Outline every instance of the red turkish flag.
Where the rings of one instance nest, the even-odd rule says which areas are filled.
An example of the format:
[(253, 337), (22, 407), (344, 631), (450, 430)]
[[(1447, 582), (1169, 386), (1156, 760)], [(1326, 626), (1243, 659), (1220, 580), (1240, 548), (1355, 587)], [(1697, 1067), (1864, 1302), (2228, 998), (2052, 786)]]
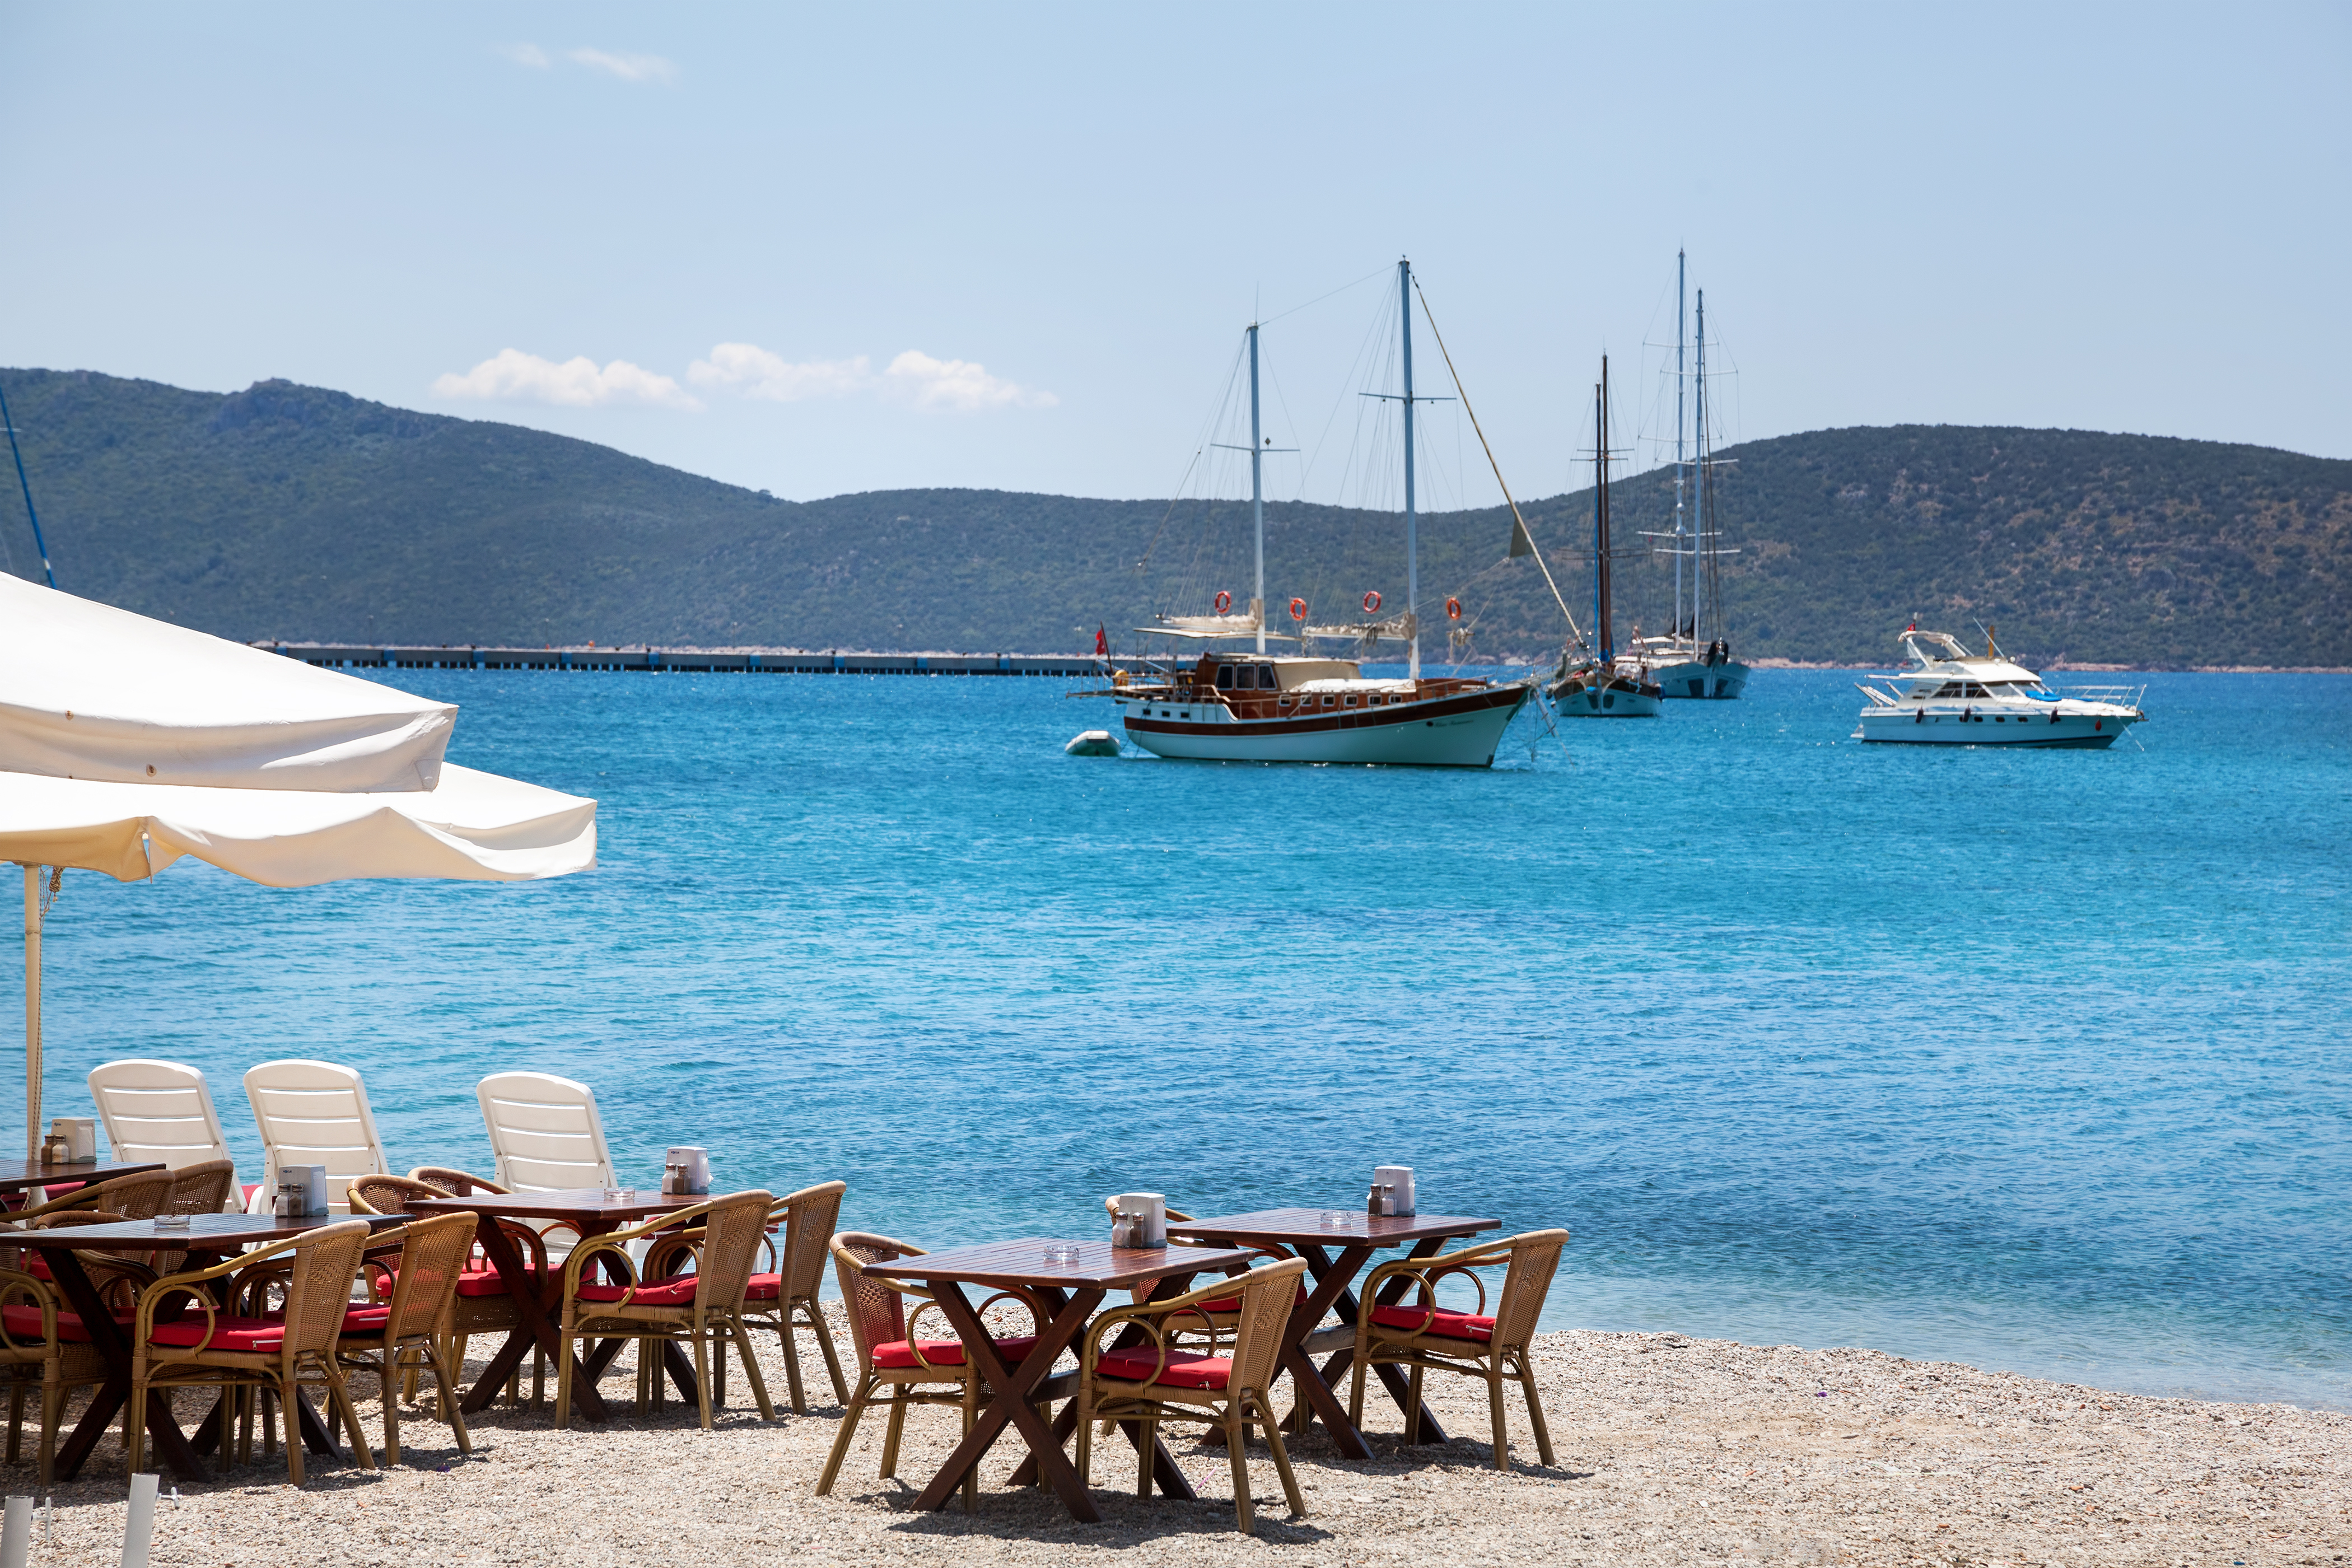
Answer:
[(1095, 647), (1095, 654), (1098, 657), (1108, 657), (1108, 651), (1107, 637), (1107, 624), (1098, 624)]

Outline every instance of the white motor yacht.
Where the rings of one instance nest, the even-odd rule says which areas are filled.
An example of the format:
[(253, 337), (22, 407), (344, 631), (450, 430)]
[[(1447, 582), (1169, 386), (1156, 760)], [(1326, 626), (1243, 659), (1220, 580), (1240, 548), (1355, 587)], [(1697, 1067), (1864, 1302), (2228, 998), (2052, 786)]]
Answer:
[(2082, 688), (2063, 694), (2000, 653), (1990, 631), (1985, 654), (1972, 656), (1956, 638), (1942, 633), (1919, 631), (1914, 626), (1900, 635), (1915, 667), (1900, 673), (1872, 677), (1885, 686), (1855, 683), (1869, 700), (1853, 738), (1868, 742), (1918, 744), (2003, 745), (2104, 750), (2146, 716), (2138, 705), (2146, 687)]

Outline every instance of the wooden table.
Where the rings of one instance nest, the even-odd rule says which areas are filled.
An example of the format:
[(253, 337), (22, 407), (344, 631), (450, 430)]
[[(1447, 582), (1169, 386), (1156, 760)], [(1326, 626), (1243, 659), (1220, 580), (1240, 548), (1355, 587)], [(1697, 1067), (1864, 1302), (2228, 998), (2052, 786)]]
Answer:
[[(575, 1356), (568, 1369), (561, 1367), (561, 1279), (551, 1261), (547, 1279), (538, 1280), (498, 1221), (564, 1221), (587, 1239), (670, 1211), (709, 1202), (709, 1194), (664, 1195), (656, 1189), (636, 1189), (631, 1200), (608, 1199), (605, 1189), (593, 1188), (542, 1193), (410, 1199), (405, 1207), (417, 1216), (463, 1212), (477, 1215), (477, 1239), (517, 1305), (523, 1325), (511, 1333), (460, 1404), (467, 1415), (486, 1408), (535, 1344), (572, 1381), (572, 1407), (590, 1422), (603, 1423), (610, 1415), (594, 1384), (625, 1342), (609, 1339), (593, 1348), (584, 1363)], [(664, 1362), (685, 1398), (697, 1398), (692, 1367), (676, 1344), (664, 1344)], [(609, 1278), (625, 1283), (615, 1266)]]
[[(1055, 1361), (1084, 1329), (1109, 1290), (1157, 1279), (1153, 1299), (1182, 1293), (1194, 1273), (1246, 1268), (1255, 1255), (1246, 1250), (1209, 1247), (1114, 1249), (1105, 1241), (1025, 1239), (967, 1247), (873, 1263), (864, 1273), (927, 1282), (992, 1395), (973, 1426), (917, 1500), (919, 1509), (943, 1509), (1009, 1423), (1017, 1426), (1030, 1453), (1013, 1479), (1017, 1486), (1043, 1477), (1075, 1519), (1097, 1523), (1100, 1517), (1061, 1444), (1076, 1421), (1075, 1398), (1050, 1426), (1032, 1403), (1047, 1396), (1047, 1378)], [(1006, 1367), (961, 1286), (1020, 1290), (1035, 1297), (1052, 1316), (1038, 1324), (1035, 1342), (1016, 1368)], [(1167, 1494), (1187, 1500), (1195, 1495), (1163, 1445), (1155, 1454), (1154, 1477)], [(1045, 1250), (1055, 1246), (1076, 1246), (1080, 1256), (1075, 1265), (1047, 1264)], [(1141, 1423), (1122, 1423), (1133, 1441), (1142, 1442)]]
[[(79, 1251), (178, 1251), (214, 1258), (292, 1237), (346, 1218), (365, 1219), (377, 1230), (404, 1226), (408, 1216), (320, 1215), (284, 1219), (266, 1215), (206, 1214), (191, 1216), (188, 1230), (158, 1231), (152, 1219), (108, 1225), (0, 1232), (0, 1244), (41, 1250), (55, 1283), (67, 1298), (110, 1372), (55, 1459), (58, 1479), (71, 1479), (129, 1396), (134, 1352), (129, 1336), (114, 1320), (76, 1253)], [(181, 1431), (164, 1397), (147, 1400), (145, 1423), (158, 1454), (184, 1479), (205, 1479), (200, 1453), (226, 1439), (228, 1401), (224, 1394), (201, 1426), (194, 1442)], [(337, 1453), (331, 1434), (305, 1399), (297, 1400), (305, 1445), (316, 1452)], [(174, 1321), (192, 1307), (185, 1295), (176, 1295), (158, 1315), (158, 1323)]]
[(102, 1161), (76, 1163), (46, 1163), (37, 1159), (0, 1160), (0, 1192), (16, 1192), (33, 1187), (65, 1183), (93, 1184), (119, 1177), (160, 1170), (164, 1166), (159, 1162), (121, 1163)]
[[(1444, 1241), (1501, 1226), (1498, 1219), (1431, 1215), (1374, 1217), (1361, 1211), (1286, 1208), (1169, 1223), (1171, 1237), (1258, 1247), (1304, 1258), (1316, 1285), (1306, 1305), (1295, 1308), (1286, 1329), (1281, 1364), (1292, 1373), (1303, 1403), (1294, 1414), (1295, 1430), (1305, 1430), (1307, 1409), (1322, 1418), (1342, 1455), (1360, 1460), (1372, 1457), (1331, 1385), (1352, 1364), (1354, 1328), (1362, 1309), (1350, 1287), (1375, 1250), (1411, 1243), (1410, 1258), (1434, 1254)], [(1407, 1377), (1394, 1366), (1381, 1363), (1374, 1369), (1402, 1412), (1409, 1407)], [(1424, 1400), (1419, 1434), (1408, 1434), (1407, 1442), (1444, 1443), (1444, 1434)], [(1378, 1305), (1395, 1304), (1411, 1284), (1399, 1279), (1385, 1289)], [(1335, 1309), (1346, 1328), (1316, 1334), (1316, 1324)], [(1310, 1357), (1326, 1350), (1334, 1352), (1318, 1370)], [(1325, 1215), (1337, 1215), (1342, 1228), (1325, 1228)], [(1326, 1249), (1339, 1247), (1336, 1258)]]

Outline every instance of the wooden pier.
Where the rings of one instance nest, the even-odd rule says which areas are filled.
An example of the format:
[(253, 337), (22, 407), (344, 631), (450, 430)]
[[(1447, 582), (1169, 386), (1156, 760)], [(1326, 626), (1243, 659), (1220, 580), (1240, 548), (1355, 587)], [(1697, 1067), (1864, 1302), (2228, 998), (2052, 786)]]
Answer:
[(725, 651), (677, 647), (595, 648), (577, 647), (533, 649), (489, 647), (367, 646), (260, 642), (253, 646), (318, 667), (339, 668), (400, 668), (882, 675), (929, 675), (1090, 678), (1101, 676), (1103, 668), (1092, 656), (1057, 657), (1023, 655), (906, 654), (783, 650)]

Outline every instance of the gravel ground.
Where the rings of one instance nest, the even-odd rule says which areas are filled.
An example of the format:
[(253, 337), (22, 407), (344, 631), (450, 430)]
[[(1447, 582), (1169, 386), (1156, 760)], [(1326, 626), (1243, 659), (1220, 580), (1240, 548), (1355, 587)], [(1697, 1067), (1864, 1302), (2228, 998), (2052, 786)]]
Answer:
[[(423, 1410), (404, 1413), (404, 1463), (387, 1473), (318, 1463), (299, 1491), (285, 1484), (282, 1458), (199, 1487), (165, 1488), (152, 1561), (211, 1568), (365, 1563), (1272, 1563), (1288, 1565), (1481, 1563), (2233, 1564), (2352, 1563), (2352, 1417), (2334, 1413), (2139, 1397), (1853, 1350), (1809, 1352), (1679, 1337), (1566, 1331), (1538, 1340), (1539, 1374), (1559, 1465), (1538, 1467), (1522, 1406), (1511, 1412), (1511, 1471), (1491, 1469), (1482, 1384), (1432, 1378), (1432, 1402), (1455, 1439), (1444, 1447), (1399, 1446), (1400, 1415), (1374, 1392), (1367, 1419), (1374, 1461), (1344, 1463), (1317, 1431), (1292, 1446), (1308, 1515), (1291, 1519), (1264, 1450), (1252, 1446), (1257, 1537), (1234, 1533), (1226, 1458), (1180, 1435), (1171, 1443), (1202, 1500), (1136, 1500), (1126, 1445), (1099, 1447), (1095, 1482), (1104, 1523), (1074, 1524), (1045, 1492), (1004, 1489), (1018, 1447), (1001, 1445), (986, 1463), (978, 1512), (915, 1513), (907, 1505), (951, 1446), (952, 1411), (910, 1413), (900, 1482), (877, 1479), (883, 1419), (869, 1414), (833, 1499), (811, 1493), (840, 1415), (827, 1390), (809, 1415), (761, 1424), (738, 1375), (718, 1430), (706, 1436), (675, 1400), (643, 1417), (624, 1405), (608, 1428), (554, 1431), (546, 1411), (494, 1409), (474, 1422), (477, 1453), (467, 1460)], [(121, 1448), (110, 1438), (35, 1531), (34, 1563), (117, 1564), (125, 1511)], [(373, 1381), (360, 1379), (362, 1419), (380, 1436)], [(30, 1465), (17, 1465), (0, 1487), (32, 1491)], [(772, 1349), (762, 1359), (780, 1405), (785, 1379)], [(625, 1400), (634, 1380), (617, 1371), (604, 1386)]]

